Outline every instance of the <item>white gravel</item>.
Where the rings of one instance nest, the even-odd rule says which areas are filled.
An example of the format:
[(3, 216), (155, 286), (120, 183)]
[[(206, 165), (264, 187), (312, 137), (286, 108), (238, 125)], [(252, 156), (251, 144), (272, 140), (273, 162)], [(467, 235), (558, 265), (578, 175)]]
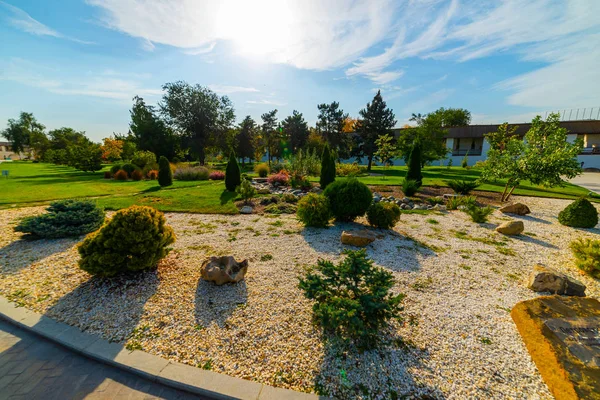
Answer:
[[(394, 291), (405, 293), (405, 324), (394, 324), (389, 332), (381, 332), (390, 343), (377, 350), (363, 353), (324, 341), (320, 331), (311, 324), (311, 304), (297, 288), (297, 278), (305, 265), (314, 265), (319, 257), (339, 261), (344, 246), (338, 241), (342, 230), (361, 226), (357, 224), (343, 224), (324, 229), (303, 229), (292, 215), (273, 218), (252, 215), (224, 216), (184, 214), (166, 215), (177, 235), (173, 253), (161, 263), (157, 272), (146, 273), (136, 278), (121, 278), (105, 281), (94, 279), (77, 268), (76, 239), (26, 242), (11, 230), (18, 218), (43, 211), (43, 207), (0, 211), (0, 294), (24, 306), (83, 329), (166, 358), (265, 383), (309, 392), (316, 391), (342, 398), (391, 398), (393, 393), (406, 397), (523, 399), (552, 398), (530, 358), (508, 313), (515, 303), (538, 295), (527, 289), (523, 282), (533, 265), (539, 262), (562, 270), (587, 284), (587, 296), (600, 297), (600, 282), (581, 274), (572, 261), (568, 245), (576, 237), (597, 237), (599, 230), (579, 230), (561, 226), (555, 217), (570, 201), (550, 199), (514, 198), (529, 205), (533, 213), (521, 218), (525, 224), (525, 236), (509, 239), (493, 231), (493, 227), (511, 217), (495, 212), (489, 224), (476, 225), (460, 210), (441, 215), (404, 215), (393, 233), (378, 231), (383, 236), (367, 248), (368, 255), (380, 266), (391, 270), (398, 281)], [(216, 287), (200, 280), (199, 266), (207, 255), (226, 254), (251, 260), (246, 281), (234, 286)]]

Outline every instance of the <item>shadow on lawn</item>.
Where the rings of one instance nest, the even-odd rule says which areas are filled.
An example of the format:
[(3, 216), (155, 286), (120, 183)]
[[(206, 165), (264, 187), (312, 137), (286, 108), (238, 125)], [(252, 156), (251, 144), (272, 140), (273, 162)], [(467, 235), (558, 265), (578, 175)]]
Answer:
[(34, 263), (58, 253), (61, 253), (76, 245), (81, 240), (82, 237), (59, 239), (42, 239), (38, 240), (28, 239), (20, 239), (12, 242), (0, 249), (0, 272), (4, 274), (14, 274)]
[(223, 205), (231, 201), (237, 197), (237, 193), (225, 190), (221, 193), (220, 198), (220, 204)]
[(221, 328), (225, 328), (227, 320), (237, 308), (246, 304), (247, 300), (247, 290), (246, 281), (243, 280), (235, 284), (227, 284), (218, 286), (212, 282), (204, 281), (201, 277), (198, 281), (195, 300), (195, 315), (197, 324), (203, 327), (208, 327), (214, 322)]
[(369, 230), (378, 237), (374, 242), (365, 247), (368, 257), (373, 260), (376, 265), (396, 271), (414, 271), (420, 269), (420, 259), (416, 256), (427, 257), (437, 256), (435, 252), (424, 243), (390, 230), (376, 229), (354, 222), (335, 223), (327, 229), (317, 228), (305, 228), (300, 233), (311, 247), (319, 253), (331, 255), (340, 255), (345, 250), (356, 250), (360, 248), (342, 244), (340, 240), (342, 231)]

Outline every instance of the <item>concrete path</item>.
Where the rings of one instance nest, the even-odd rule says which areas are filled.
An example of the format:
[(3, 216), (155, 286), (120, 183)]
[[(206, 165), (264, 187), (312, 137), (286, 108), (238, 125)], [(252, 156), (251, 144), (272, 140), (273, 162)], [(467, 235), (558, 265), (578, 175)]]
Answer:
[(568, 181), (573, 184), (581, 186), (587, 189), (596, 193), (600, 194), (600, 173), (594, 172), (584, 172), (584, 173)]
[(9, 399), (42, 399), (46, 400), (57, 399), (196, 399), (202, 398), (155, 383), (81, 356), (31, 333), (25, 331), (9, 323), (0, 320), (0, 400)]

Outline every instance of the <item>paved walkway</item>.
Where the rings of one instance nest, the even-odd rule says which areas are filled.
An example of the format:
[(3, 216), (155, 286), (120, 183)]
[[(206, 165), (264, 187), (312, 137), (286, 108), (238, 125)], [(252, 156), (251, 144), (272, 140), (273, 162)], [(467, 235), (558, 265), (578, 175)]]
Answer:
[(57, 400), (74, 399), (201, 399), (196, 396), (169, 388), (95, 361), (88, 359), (6, 322), (0, 319), (0, 400), (32, 399)]
[(569, 181), (570, 183), (581, 186), (587, 189), (596, 193), (600, 194), (600, 173), (594, 172), (585, 172), (580, 175), (574, 178)]

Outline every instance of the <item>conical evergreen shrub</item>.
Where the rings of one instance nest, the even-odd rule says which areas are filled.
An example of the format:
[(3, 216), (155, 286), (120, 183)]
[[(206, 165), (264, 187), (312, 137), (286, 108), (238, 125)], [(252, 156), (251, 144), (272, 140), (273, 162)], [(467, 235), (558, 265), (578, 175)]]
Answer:
[(416, 181), (419, 186), (421, 186), (423, 177), (422, 178), (421, 165), (421, 146), (419, 142), (415, 142), (409, 156), (408, 163), (408, 169), (406, 177), (406, 180), (412, 180)]
[(162, 155), (159, 160), (159, 165), (158, 182), (161, 187), (168, 186), (172, 185), (173, 181), (173, 174), (171, 169), (170, 164), (167, 158)]
[(226, 168), (225, 181), (226, 190), (231, 192), (235, 192), (237, 187), (241, 184), (241, 171), (238, 163), (234, 153), (232, 151)]
[(569, 205), (559, 213), (558, 218), (559, 221), (562, 225), (579, 228), (594, 228), (598, 223), (598, 213), (595, 207), (585, 198), (580, 198)]
[(321, 189), (325, 189), (329, 184), (335, 181), (336, 174), (335, 165), (335, 161), (331, 153), (329, 146), (325, 145), (322, 155), (321, 160), (321, 164), (320, 183)]

